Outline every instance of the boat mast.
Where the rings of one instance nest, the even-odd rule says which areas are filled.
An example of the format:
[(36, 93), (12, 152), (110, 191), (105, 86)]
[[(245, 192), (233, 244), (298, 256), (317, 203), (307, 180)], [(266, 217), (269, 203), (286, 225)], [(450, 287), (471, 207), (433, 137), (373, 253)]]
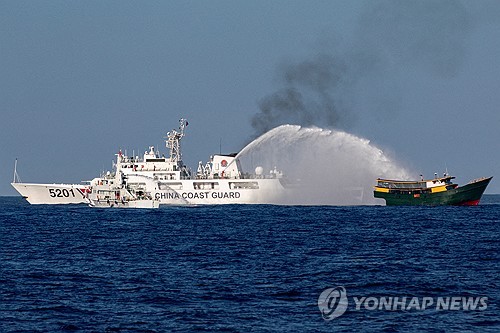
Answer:
[(21, 182), (21, 181), (17, 173), (17, 164), (18, 160), (16, 157), (15, 162), (15, 164), (13, 178), (13, 183)]
[(184, 130), (188, 123), (184, 118), (179, 120), (179, 131), (175, 130), (175, 129), (170, 132), (167, 132), (166, 142), (166, 146), (170, 151), (170, 161), (176, 163), (182, 161), (181, 144), (181, 140), (184, 136)]

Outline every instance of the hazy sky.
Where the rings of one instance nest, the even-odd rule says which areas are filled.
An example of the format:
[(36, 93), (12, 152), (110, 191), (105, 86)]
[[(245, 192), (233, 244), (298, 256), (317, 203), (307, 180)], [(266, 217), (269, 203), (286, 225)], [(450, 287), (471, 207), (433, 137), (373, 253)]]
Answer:
[(197, 162), (218, 151), (221, 140), (223, 152), (237, 152), (257, 134), (283, 122), (337, 128), (369, 139), (404, 165), (428, 176), (448, 170), (462, 182), (482, 176), (496, 176), (487, 193), (500, 193), (500, 5), (495, 1), (391, 1), (48, 1), (16, 1), (0, 1), (0, 196), (17, 194), (10, 186), (15, 158), (19, 159), (18, 172), (24, 182), (77, 182), (90, 179), (109, 167), (118, 149), (145, 151), (149, 145), (163, 146), (165, 132), (178, 126), (178, 118), (185, 117), (190, 121), (183, 147), (186, 164), (196, 169)]

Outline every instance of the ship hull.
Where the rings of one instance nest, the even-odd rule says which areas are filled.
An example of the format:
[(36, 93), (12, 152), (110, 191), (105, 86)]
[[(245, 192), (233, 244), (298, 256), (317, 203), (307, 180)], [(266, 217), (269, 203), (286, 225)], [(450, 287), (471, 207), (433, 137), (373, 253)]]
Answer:
[(87, 202), (85, 196), (86, 187), (84, 185), (72, 184), (45, 184), (23, 183), (10, 183), (15, 188), (17, 192), (31, 204), (79, 204)]
[(155, 188), (151, 193), (152, 197), (163, 205), (209, 205), (232, 204), (280, 204), (282, 200), (285, 189), (280, 179), (246, 179), (242, 180), (219, 179), (204, 182), (207, 186), (199, 186), (200, 180), (185, 180), (177, 182), (173, 186), (166, 183), (159, 184), (159, 188)]
[(425, 206), (460, 205), (469, 206), (478, 205), (485, 190), (492, 178), (492, 177), (468, 184), (464, 186), (442, 192), (432, 193), (425, 193), (417, 194), (413, 192), (403, 193), (387, 193), (374, 191), (375, 198), (385, 199), (387, 206)]
[[(170, 183), (150, 184), (147, 189), (151, 194), (153, 199), (163, 205), (209, 205), (232, 204), (281, 204), (286, 185), (282, 179), (219, 179), (206, 181), (194, 180), (183, 180)], [(12, 183), (11, 185), (31, 204), (88, 204), (86, 193), (87, 188), (83, 185), (71, 184), (48, 184), (26, 183)], [(130, 176), (131, 183), (144, 181), (142, 177), (134, 180), (134, 176)], [(196, 185), (201, 183), (209, 184), (209, 188)], [(101, 206), (109, 206), (107, 203)], [(213, 183), (215, 188), (211, 188)]]

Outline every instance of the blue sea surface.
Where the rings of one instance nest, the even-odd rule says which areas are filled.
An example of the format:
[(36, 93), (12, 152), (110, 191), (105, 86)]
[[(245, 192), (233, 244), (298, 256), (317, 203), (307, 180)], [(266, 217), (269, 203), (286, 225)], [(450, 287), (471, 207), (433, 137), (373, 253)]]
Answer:
[[(218, 331), (223, 332), (274, 331), (297, 332), (449, 331), (500, 332), (500, 196), (488, 195), (477, 207), (392, 207), (374, 206), (352, 207), (313, 207), (250, 205), (183, 207), (163, 207), (157, 210), (113, 209), (94, 209), (81, 205), (40, 206), (30, 205), (18, 197), (0, 197), (0, 332), (171, 332)], [(395, 310), (356, 308), (354, 297), (387, 297), (487, 297), (487, 308), (482, 310), (439, 310), (435, 308)], [(349, 304), (345, 314), (331, 320), (324, 320), (318, 306), (318, 297), (326, 288), (345, 287)]]

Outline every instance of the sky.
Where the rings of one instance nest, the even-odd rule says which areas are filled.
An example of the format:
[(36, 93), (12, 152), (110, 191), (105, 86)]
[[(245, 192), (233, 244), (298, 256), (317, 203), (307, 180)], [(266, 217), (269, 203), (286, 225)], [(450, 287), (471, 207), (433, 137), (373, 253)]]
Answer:
[[(500, 169), (500, 3), (488, 0), (470, 1), (435, 0), (409, 1), (384, 0), (360, 1), (101, 1), (0, 1), (0, 195), (17, 195), (11, 186), (14, 162), (18, 158), (18, 172), (23, 182), (74, 183), (92, 179), (111, 167), (112, 160), (119, 149), (144, 153), (151, 144), (165, 151), (163, 138), (166, 132), (177, 127), (181, 116), (190, 121), (182, 144), (185, 163), (194, 168), (212, 154), (237, 152), (259, 135), (276, 126), (286, 123), (342, 130), (367, 139), (407, 168), (428, 176), (448, 170), (461, 183), (483, 176), (498, 176)], [(500, 193), (500, 178), (495, 177), (486, 193)]]

